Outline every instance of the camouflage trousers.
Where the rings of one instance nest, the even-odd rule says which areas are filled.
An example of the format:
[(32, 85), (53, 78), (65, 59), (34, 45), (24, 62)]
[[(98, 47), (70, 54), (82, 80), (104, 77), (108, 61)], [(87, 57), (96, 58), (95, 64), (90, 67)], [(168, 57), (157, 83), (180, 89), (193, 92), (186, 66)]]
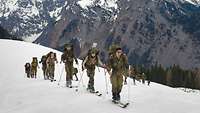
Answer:
[(55, 65), (48, 65), (47, 68), (48, 78), (53, 80), (54, 78)]
[(89, 78), (88, 84), (88, 88), (89, 90), (93, 90), (94, 92), (94, 77), (95, 73), (94, 70), (87, 70), (87, 75)]
[(37, 67), (31, 67), (31, 78), (36, 78), (37, 74)]
[(67, 85), (71, 85), (71, 81), (73, 77), (73, 63), (71, 64), (72, 63), (69, 63), (65, 64), (66, 78)]
[(47, 76), (47, 66), (43, 64), (42, 65), (43, 74), (45, 81), (48, 77)]
[(32, 77), (31, 76), (31, 70), (30, 69), (26, 69), (25, 73), (26, 73), (28, 78)]
[(110, 78), (112, 86), (112, 91), (113, 99), (116, 100), (120, 100), (120, 94), (122, 89), (123, 83), (123, 75), (117, 74), (112, 74)]

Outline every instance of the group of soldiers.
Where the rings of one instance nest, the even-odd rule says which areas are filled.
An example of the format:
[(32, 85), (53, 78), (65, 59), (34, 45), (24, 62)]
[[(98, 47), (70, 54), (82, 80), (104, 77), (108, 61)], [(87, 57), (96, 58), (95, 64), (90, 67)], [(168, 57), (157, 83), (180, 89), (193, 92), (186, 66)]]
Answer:
[(25, 65), (25, 73), (26, 73), (28, 78), (37, 78), (37, 69), (39, 68), (39, 63), (43, 63), (42, 64), (42, 67), (44, 78), (46, 81), (47, 79), (53, 81), (54, 79), (55, 63), (58, 63), (56, 56), (56, 53), (50, 52), (46, 55), (43, 55), (40, 61), (39, 62), (38, 64), (38, 62), (37, 57), (33, 57), (32, 60), (32, 62), (31, 63), (27, 62)]
[[(102, 63), (99, 56), (99, 51), (95, 45), (94, 43), (94, 46), (88, 50), (88, 52), (82, 63), (82, 71), (86, 69), (87, 75), (89, 78), (87, 89), (89, 92), (93, 93), (95, 92), (94, 83), (95, 70), (96, 66), (99, 66), (107, 70), (110, 76), (110, 80), (112, 85), (112, 99), (116, 101), (120, 101), (120, 93), (122, 89), (123, 83), (123, 77), (127, 78), (127, 76), (134, 74), (133, 70), (131, 71), (132, 68), (128, 64), (128, 59), (126, 55), (123, 52), (121, 47), (117, 45), (112, 45), (109, 49), (109, 56), (105, 64)], [(72, 88), (72, 83), (73, 75), (77, 75), (75, 74), (79, 72), (78, 71), (76, 67), (75, 69), (73, 65), (74, 63), (78, 64), (78, 61), (74, 54), (73, 45), (71, 44), (65, 44), (63, 53), (61, 56), (61, 62), (59, 63), (63, 63), (65, 64), (66, 78), (66, 87)], [(39, 63), (42, 63), (42, 69), (43, 71), (44, 79), (49, 79), (52, 81), (54, 81), (54, 79), (55, 63), (58, 63), (56, 56), (56, 54), (52, 52), (51, 52), (46, 55), (42, 56), (41, 60)], [(32, 63), (28, 64), (30, 68), (27, 68), (27, 64), (25, 66), (25, 70), (27, 74), (27, 77), (36, 78), (37, 69), (38, 68), (38, 63), (37, 58), (34, 57)], [(76, 76), (76, 77), (78, 81), (78, 77)]]

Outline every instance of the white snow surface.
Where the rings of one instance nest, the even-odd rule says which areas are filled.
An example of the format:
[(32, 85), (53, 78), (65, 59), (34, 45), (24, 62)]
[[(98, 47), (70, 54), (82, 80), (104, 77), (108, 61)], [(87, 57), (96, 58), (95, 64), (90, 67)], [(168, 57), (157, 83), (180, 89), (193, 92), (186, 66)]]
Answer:
[(42, 33), (43, 32), (36, 34), (31, 34), (31, 36), (26, 36), (22, 37), (23, 41), (28, 42), (32, 42), (36, 40)]
[[(62, 74), (63, 64), (56, 64), (55, 77), (57, 81), (52, 83), (50, 81), (44, 80), (42, 75), (41, 66), (38, 70), (38, 79), (29, 79), (25, 77), (24, 70), (24, 64), (27, 62), (31, 62), (32, 56), (38, 57), (39, 60), (41, 56), (51, 51), (56, 52), (59, 62), (60, 58), (61, 52), (34, 44), (25, 42), (6, 40), (0, 40), (0, 54), (1, 52), (0, 65), (0, 113), (86, 113), (152, 113), (199, 113), (200, 99), (200, 93), (186, 93), (181, 90), (169, 87), (155, 83), (151, 83), (150, 86), (143, 85), (137, 81), (137, 85), (133, 85), (132, 81), (129, 78), (128, 85), (123, 86), (122, 95), (122, 101), (126, 102), (128, 99), (128, 86), (130, 86), (130, 105), (125, 109), (115, 106), (111, 101), (111, 87), (108, 74), (106, 75), (109, 86), (109, 93), (107, 96), (106, 94), (104, 69), (98, 68), (101, 70), (96, 69), (95, 82), (95, 88), (104, 94), (101, 98), (94, 95), (87, 92), (83, 86), (87, 84), (88, 79), (84, 70), (83, 75), (83, 84), (82, 81), (78, 92), (75, 91), (75, 89), (70, 89), (65, 87), (65, 72)], [(58, 85), (58, 81), (61, 74), (62, 75), (60, 85)], [(77, 85), (77, 82), (73, 81), (73, 85)], [(79, 78), (82, 72), (78, 74)], [(74, 66), (79, 68), (80, 70), (80, 66)], [(79, 65), (80, 65), (81, 61), (80, 60)]]
[(104, 8), (109, 10), (111, 8), (117, 9), (118, 7), (117, 3), (115, 3), (119, 0), (81, 0), (77, 2), (83, 9), (88, 9), (89, 6), (95, 5), (99, 5)]

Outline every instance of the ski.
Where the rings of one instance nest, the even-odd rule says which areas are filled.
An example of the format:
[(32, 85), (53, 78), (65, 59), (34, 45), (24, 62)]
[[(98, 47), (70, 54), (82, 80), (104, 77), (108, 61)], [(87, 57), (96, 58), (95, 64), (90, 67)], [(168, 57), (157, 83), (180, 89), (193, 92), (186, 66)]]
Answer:
[(95, 94), (97, 96), (103, 96), (101, 95), (103, 94), (98, 91), (92, 91), (86, 90), (92, 94)]
[(129, 104), (128, 102), (126, 103), (122, 103), (124, 102), (112, 100), (113, 103), (118, 106), (122, 108), (126, 108)]

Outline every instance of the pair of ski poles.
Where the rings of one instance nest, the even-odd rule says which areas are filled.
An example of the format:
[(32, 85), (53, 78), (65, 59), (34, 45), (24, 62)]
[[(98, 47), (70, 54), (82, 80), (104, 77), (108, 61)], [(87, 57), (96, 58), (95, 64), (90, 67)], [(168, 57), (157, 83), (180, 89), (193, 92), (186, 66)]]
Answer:
[[(127, 83), (128, 86), (127, 93), (128, 91), (127, 96), (127, 102), (130, 103), (130, 97), (131, 93), (130, 82), (130, 78), (128, 78), (128, 85)], [(106, 69), (104, 69), (105, 78), (106, 86), (106, 94), (108, 94), (108, 86), (106, 74)], [(129, 64), (128, 75), (130, 70), (130, 65)]]
[[(80, 83), (81, 81), (84, 88), (86, 86), (84, 85), (82, 80), (83, 76), (83, 72), (82, 74), (79, 68), (79, 65), (78, 67), (79, 73), (81, 78), (80, 79), (78, 83), (77, 88), (77, 90), (80, 85)], [(59, 86), (60, 84), (60, 82), (64, 71), (64, 67), (65, 67), (64, 65), (61, 71), (60, 76), (58, 83)]]

